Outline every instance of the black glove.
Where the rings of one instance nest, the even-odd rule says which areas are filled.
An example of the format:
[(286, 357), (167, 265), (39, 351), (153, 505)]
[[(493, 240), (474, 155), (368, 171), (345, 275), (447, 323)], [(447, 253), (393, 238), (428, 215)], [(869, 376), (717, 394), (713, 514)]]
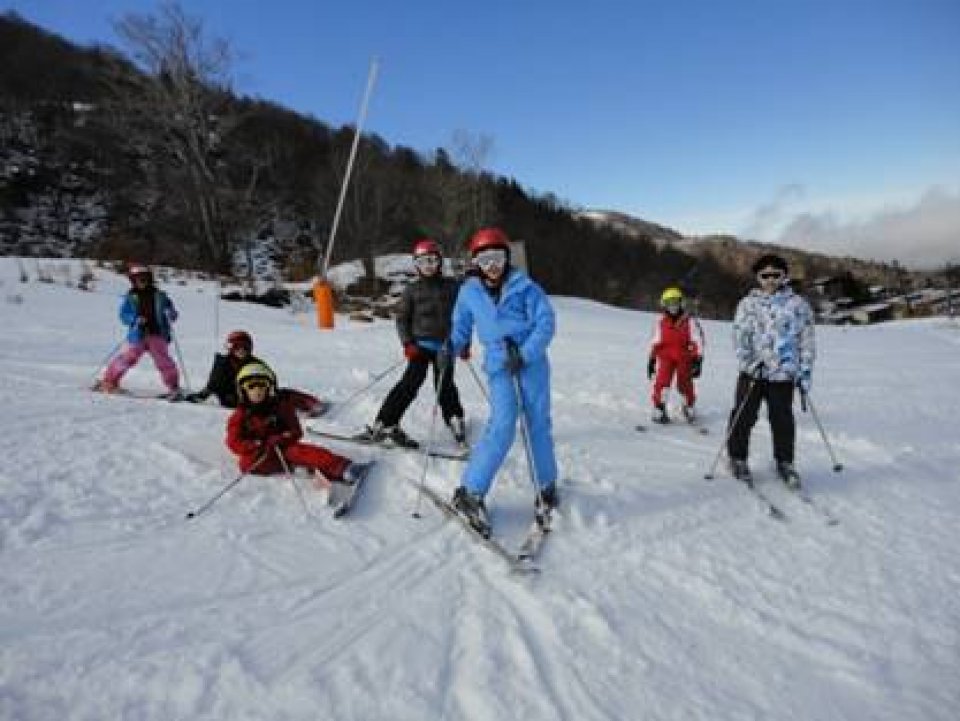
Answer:
[(648, 380), (652, 380), (655, 373), (656, 363), (656, 357), (652, 356), (648, 358), (647, 370), (647, 374)]
[(758, 360), (748, 366), (746, 374), (755, 380), (764, 380), (766, 376), (766, 369), (762, 360)]
[(703, 359), (699, 355), (691, 360), (691, 378), (700, 378), (702, 371), (702, 365)]
[(506, 343), (507, 351), (507, 357), (505, 365), (506, 369), (512, 374), (517, 374), (524, 367), (525, 363), (519, 348), (513, 340), (507, 339)]

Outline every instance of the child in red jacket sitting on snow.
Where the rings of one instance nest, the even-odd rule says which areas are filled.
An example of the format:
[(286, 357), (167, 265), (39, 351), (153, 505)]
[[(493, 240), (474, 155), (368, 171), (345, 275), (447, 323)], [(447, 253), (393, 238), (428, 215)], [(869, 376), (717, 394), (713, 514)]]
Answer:
[(295, 402), (287, 396), (278, 394), (276, 377), (265, 364), (254, 362), (244, 366), (237, 375), (238, 406), (228, 419), (226, 443), (230, 450), (239, 456), (238, 463), (241, 471), (264, 475), (278, 473), (302, 467), (317, 473), (316, 482), (318, 486), (326, 485), (324, 480), (352, 484), (356, 482), (363, 466), (319, 446), (301, 441), (303, 433), (297, 415)]
[[(663, 291), (661, 302), (664, 312), (657, 321), (650, 349), (647, 371), (648, 379), (653, 379), (656, 371), (652, 389), (653, 421), (660, 423), (670, 422), (663, 396), (665, 389), (669, 389), (676, 374), (678, 390), (685, 400), (681, 410), (688, 421), (693, 422), (695, 418), (694, 406), (696, 397), (693, 379), (700, 377), (702, 362), (703, 331), (698, 321), (684, 312), (684, 301), (682, 291), (674, 286)], [(694, 330), (700, 341), (699, 345), (693, 336)]]

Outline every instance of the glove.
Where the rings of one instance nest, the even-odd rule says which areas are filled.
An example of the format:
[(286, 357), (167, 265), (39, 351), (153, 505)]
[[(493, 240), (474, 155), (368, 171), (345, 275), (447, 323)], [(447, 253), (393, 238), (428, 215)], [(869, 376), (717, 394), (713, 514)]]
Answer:
[(138, 316), (136, 320), (136, 324), (138, 327), (142, 327), (146, 326), (147, 322), (147, 321), (146, 317), (141, 315), (142, 316)]
[(758, 360), (747, 366), (746, 374), (755, 380), (763, 380), (766, 375), (766, 371), (765, 366), (762, 360)]
[(812, 384), (812, 373), (810, 369), (803, 369), (796, 378), (796, 385), (804, 395), (809, 394)]
[(264, 439), (263, 443), (263, 447), (265, 451), (269, 452), (284, 446), (288, 442), (289, 438), (284, 434), (273, 434)]
[(411, 361), (422, 358), (422, 353), (416, 343), (408, 342), (403, 345), (403, 351), (406, 358)]
[(691, 378), (700, 378), (702, 371), (702, 365), (703, 359), (699, 356), (692, 358), (691, 365)]
[(517, 374), (524, 367), (525, 363), (520, 350), (514, 342), (507, 340), (507, 358), (505, 364), (505, 368), (512, 374)]
[(466, 361), (470, 360), (471, 356), (471, 349), (469, 343), (460, 351), (458, 355), (461, 359)]
[(647, 374), (648, 380), (652, 380), (655, 373), (656, 361), (656, 357), (652, 356), (648, 359), (647, 370)]

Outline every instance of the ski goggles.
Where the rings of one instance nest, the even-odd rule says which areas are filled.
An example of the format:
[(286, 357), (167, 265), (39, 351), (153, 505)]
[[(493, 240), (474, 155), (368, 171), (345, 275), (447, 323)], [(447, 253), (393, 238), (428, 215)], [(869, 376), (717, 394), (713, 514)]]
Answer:
[(784, 272), (777, 270), (771, 271), (763, 271), (759, 272), (757, 276), (759, 280), (764, 281), (768, 280), (775, 281), (781, 281), (785, 276)]
[(441, 261), (440, 257), (433, 253), (428, 253), (421, 255), (415, 256), (413, 262), (415, 267), (419, 270), (431, 270), (436, 268), (440, 265)]
[(492, 248), (479, 252), (474, 256), (473, 261), (482, 271), (486, 272), (495, 268), (499, 269), (503, 268), (506, 263), (507, 254), (505, 250), (498, 248)]
[(261, 379), (257, 379), (244, 382), (241, 386), (246, 390), (264, 390), (268, 389), (270, 385), (268, 381)]

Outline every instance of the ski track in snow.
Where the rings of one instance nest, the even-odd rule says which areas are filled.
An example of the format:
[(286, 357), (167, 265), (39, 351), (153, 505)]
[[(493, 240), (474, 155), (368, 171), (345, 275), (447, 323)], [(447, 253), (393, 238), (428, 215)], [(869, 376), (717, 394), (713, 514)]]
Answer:
[[(649, 422), (645, 358), (652, 316), (565, 298), (556, 299), (560, 332), (552, 348), (554, 423), (564, 505), (533, 576), (518, 576), (417, 494), (423, 457), (331, 442), (328, 447), (355, 458), (379, 460), (350, 516), (336, 522), (306, 477), (288, 478), (247, 477), (200, 517), (183, 520), (238, 473), (222, 443), (227, 412), (215, 407), (96, 395), (85, 390), (120, 333), (114, 311), (125, 282), (104, 272), (96, 294), (16, 280), (16, 263), (0, 258), (0, 281), (25, 297), (0, 309), (0, 505), (0, 719), (66, 719), (525, 719), (818, 719), (948, 721), (960, 711), (960, 526), (960, 448), (954, 416), (960, 404), (959, 329), (941, 321), (819, 331), (814, 401), (844, 470), (837, 474), (811, 417), (798, 411), (798, 463), (811, 497), (841, 521), (832, 527), (775, 481), (764, 413), (753, 435), (751, 461), (760, 488), (789, 518), (778, 523), (719, 466), (714, 481), (703, 479), (721, 444), (735, 376), (727, 323), (706, 322), (708, 355), (698, 401), (709, 436), (677, 423), (663, 428)], [(395, 332), (388, 322), (315, 332), (311, 317), (242, 304), (223, 303), (220, 329), (248, 328), (284, 383), (342, 401), (399, 358)], [(177, 332), (194, 386), (203, 380), (214, 350), (210, 285), (167, 286), (182, 315)], [(519, 438), (488, 500), (498, 537), (513, 549), (530, 519), (531, 491)], [(400, 370), (325, 421), (347, 429), (369, 422)], [(426, 482), (446, 496), (457, 484), (463, 464), (431, 460)], [(457, 368), (458, 384), (469, 415), (482, 422), (483, 399), (468, 369)], [(408, 431), (423, 439), (431, 422), (428, 385), (403, 422)], [(123, 382), (144, 393), (163, 390), (147, 357)]]

